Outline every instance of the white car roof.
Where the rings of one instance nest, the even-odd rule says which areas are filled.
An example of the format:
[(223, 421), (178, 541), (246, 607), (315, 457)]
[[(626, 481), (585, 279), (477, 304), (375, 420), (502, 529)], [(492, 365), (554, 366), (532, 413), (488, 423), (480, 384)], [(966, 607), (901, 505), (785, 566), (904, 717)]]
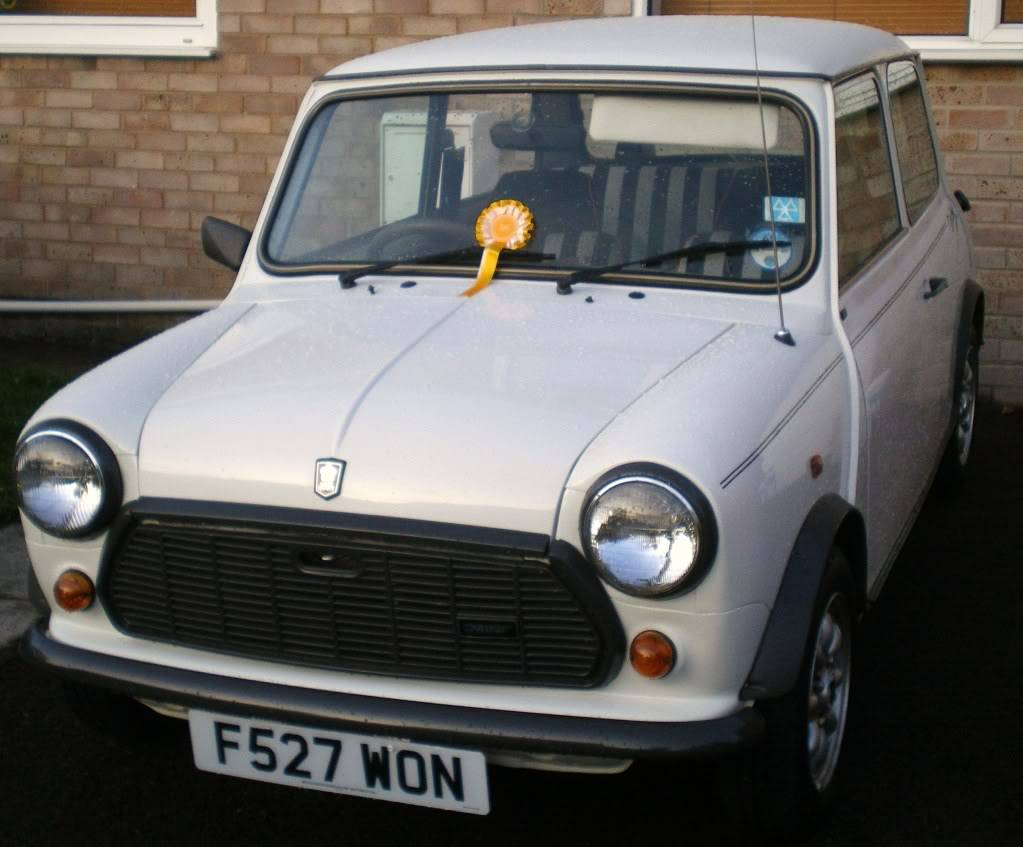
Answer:
[[(751, 18), (747, 16), (668, 16), (583, 19), (483, 31), (435, 39), (362, 57), (339, 66), (324, 76), (328, 78), (474, 69), (537, 68), (541, 69), (574, 68), (686, 70), (713, 73), (754, 73)], [(756, 21), (760, 71), (766, 75), (788, 75), (835, 78), (848, 71), (913, 52), (902, 40), (881, 30), (854, 24), (816, 20), (757, 16)]]

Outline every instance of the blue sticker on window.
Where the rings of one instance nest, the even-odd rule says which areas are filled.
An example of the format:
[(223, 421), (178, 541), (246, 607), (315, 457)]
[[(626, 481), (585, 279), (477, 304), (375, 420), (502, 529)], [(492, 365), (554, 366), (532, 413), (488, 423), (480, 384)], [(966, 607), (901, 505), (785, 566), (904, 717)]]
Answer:
[(764, 197), (764, 220), (769, 221), (773, 219), (775, 223), (786, 223), (801, 224), (805, 222), (805, 199), (797, 197)]
[[(773, 272), (776, 266), (775, 262), (777, 257), (777, 265), (780, 270), (784, 270), (793, 256), (793, 252), (790, 234), (784, 229), (775, 228), (774, 232), (770, 226), (760, 226), (748, 232), (747, 239), (752, 242), (763, 242), (766, 246), (750, 250), (750, 255), (756, 265), (764, 271)], [(773, 244), (773, 237), (776, 232), (778, 245)]]

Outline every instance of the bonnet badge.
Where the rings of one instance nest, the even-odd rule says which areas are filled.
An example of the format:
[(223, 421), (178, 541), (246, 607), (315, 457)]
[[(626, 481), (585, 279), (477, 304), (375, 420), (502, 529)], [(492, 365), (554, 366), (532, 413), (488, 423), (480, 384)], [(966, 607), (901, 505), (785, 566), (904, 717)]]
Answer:
[(331, 499), (339, 495), (346, 465), (344, 461), (326, 458), (317, 460), (315, 467), (314, 490), (317, 495), (324, 499)]

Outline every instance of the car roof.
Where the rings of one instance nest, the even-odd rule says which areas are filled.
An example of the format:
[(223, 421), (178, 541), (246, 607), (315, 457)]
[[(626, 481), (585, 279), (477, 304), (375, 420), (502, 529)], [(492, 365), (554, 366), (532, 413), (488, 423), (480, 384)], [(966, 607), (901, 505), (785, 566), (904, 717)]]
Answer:
[[(454, 70), (543, 69), (574, 68), (684, 70), (710, 73), (749, 74), (755, 73), (751, 15), (737, 16), (668, 16), (582, 19), (490, 30), (434, 39), (362, 57), (338, 66), (324, 76), (328, 79)], [(760, 72), (768, 76), (789, 75), (834, 79), (852, 70), (913, 52), (902, 40), (884, 31), (860, 25), (831, 21), (756, 16), (756, 25)]]

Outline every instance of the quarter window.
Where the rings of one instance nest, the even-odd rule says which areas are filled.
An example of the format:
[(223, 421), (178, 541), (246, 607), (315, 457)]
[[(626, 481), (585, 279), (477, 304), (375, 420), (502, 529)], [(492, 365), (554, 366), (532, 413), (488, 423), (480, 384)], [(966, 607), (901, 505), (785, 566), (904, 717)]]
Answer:
[(900, 225), (896, 189), (889, 154), (878, 86), (872, 76), (862, 76), (836, 87), (836, 128), (839, 285), (844, 285), (900, 231)]
[(939, 184), (938, 165), (921, 84), (915, 65), (909, 61), (890, 64), (888, 71), (888, 84), (895, 145), (900, 166), (901, 177), (910, 221), (915, 223), (936, 192)]

